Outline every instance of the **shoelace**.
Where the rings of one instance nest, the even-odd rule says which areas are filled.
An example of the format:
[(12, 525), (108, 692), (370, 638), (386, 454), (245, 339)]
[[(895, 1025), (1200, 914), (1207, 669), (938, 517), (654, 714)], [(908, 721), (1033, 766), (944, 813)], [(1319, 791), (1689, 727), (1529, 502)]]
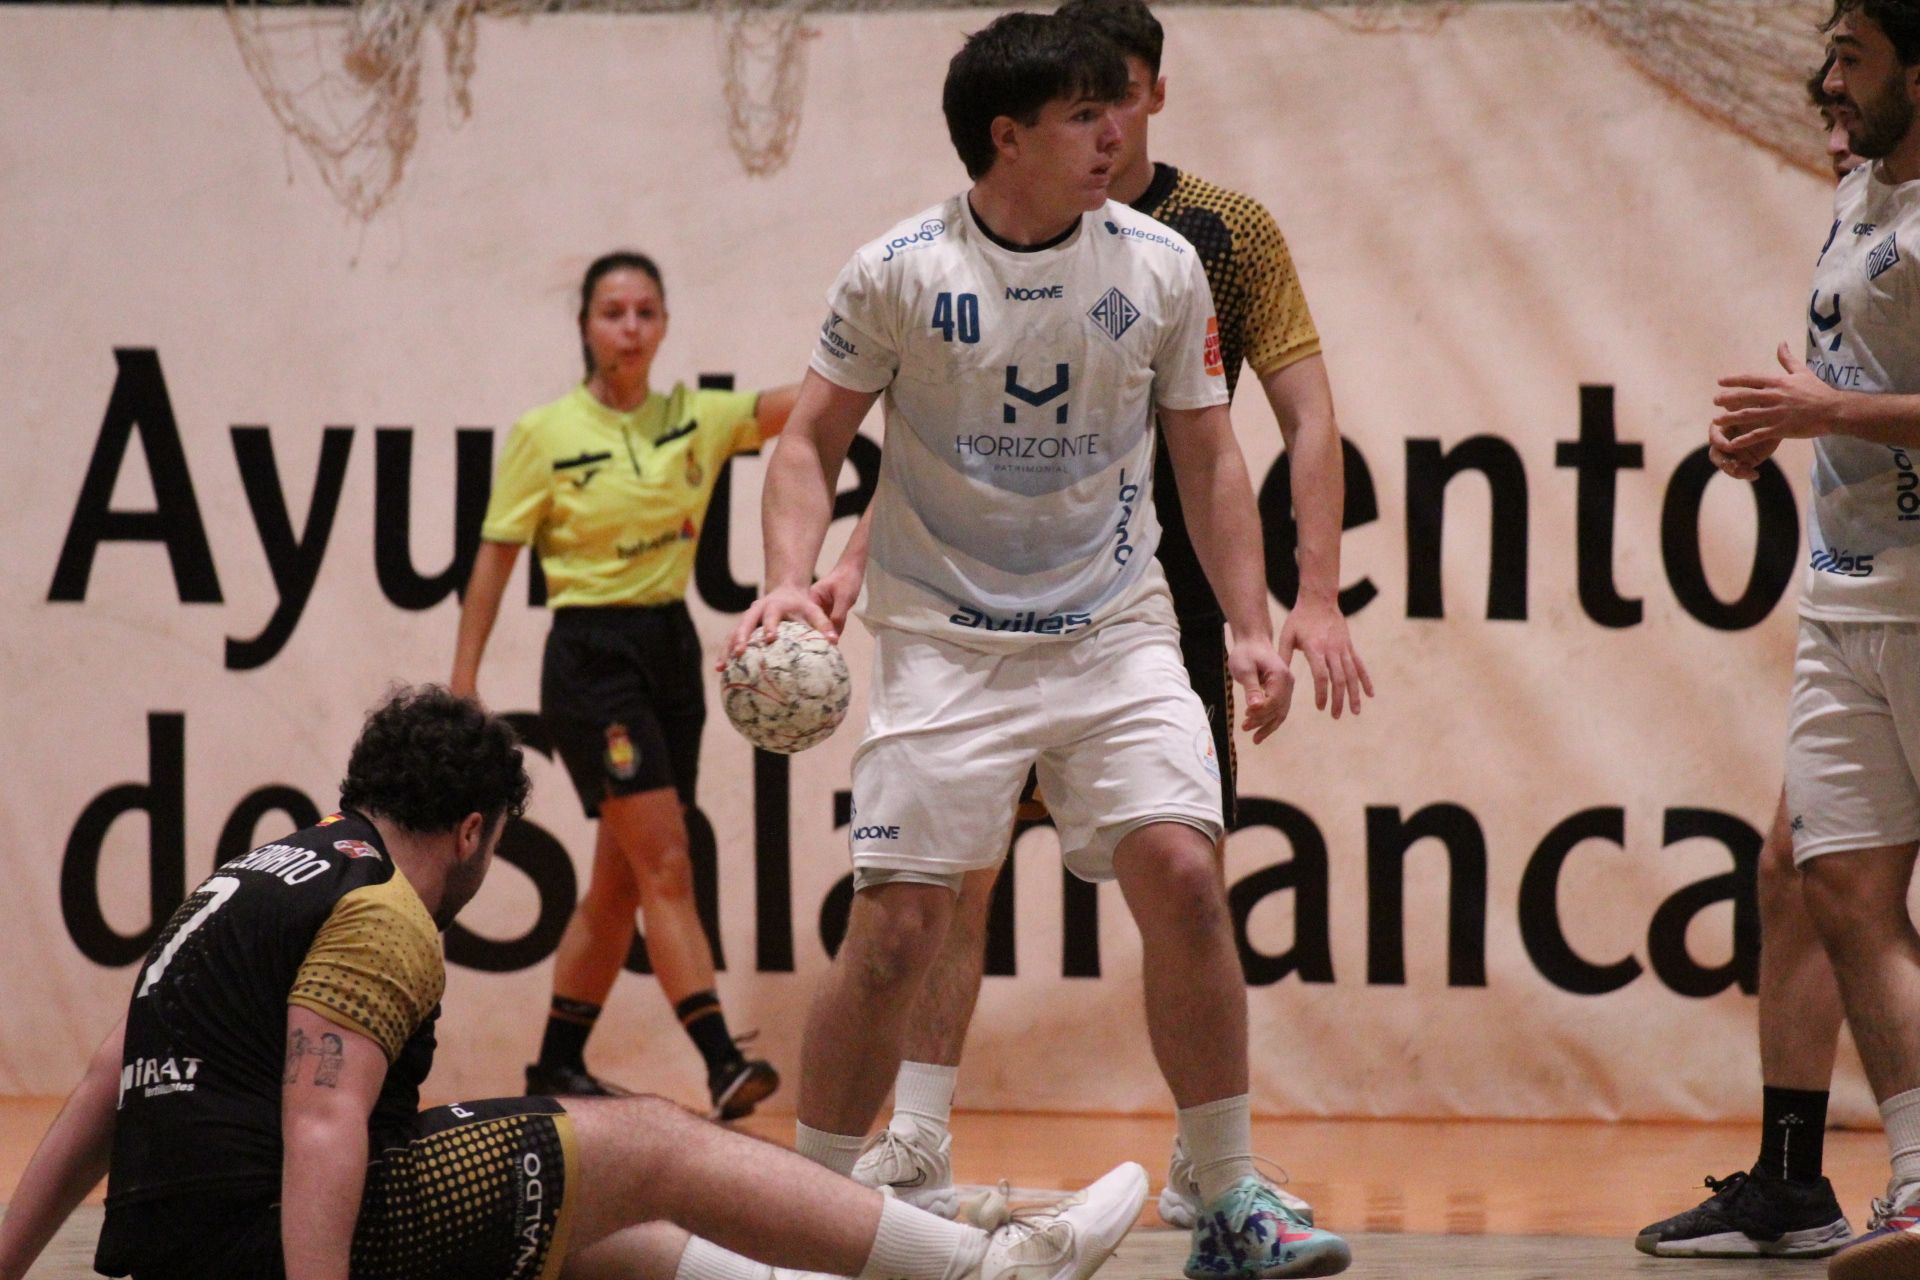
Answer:
[(1247, 1222), (1256, 1212), (1267, 1212), (1279, 1217), (1291, 1225), (1305, 1225), (1294, 1212), (1275, 1196), (1270, 1193), (1272, 1189), (1259, 1182), (1242, 1181), (1230, 1190), (1220, 1211), (1225, 1217), (1228, 1231), (1236, 1235), (1244, 1229)]
[(1716, 1178), (1711, 1175), (1705, 1177), (1703, 1185), (1709, 1189), (1717, 1196), (1733, 1191), (1737, 1191), (1740, 1186), (1749, 1180), (1750, 1174), (1745, 1171), (1737, 1171), (1722, 1179)]
[[(1255, 1154), (1252, 1158), (1258, 1175), (1271, 1186), (1277, 1189), (1291, 1183), (1290, 1172), (1276, 1161)], [(1187, 1163), (1188, 1172), (1185, 1181), (1185, 1189), (1192, 1199), (1199, 1200), (1198, 1181), (1192, 1161), (1183, 1155), (1182, 1159)]]
[[(1011, 1208), (1007, 1219), (993, 1234), (1001, 1238), (1009, 1249), (1036, 1238), (1046, 1238), (1050, 1227), (1065, 1224), (1060, 1216), (1063, 1205)], [(1037, 1258), (1022, 1258), (1017, 1265), (1023, 1266), (1036, 1265), (1050, 1267), (1064, 1260), (1072, 1252), (1073, 1238), (1070, 1228), (1049, 1241), (1053, 1247), (1048, 1256)]]
[(912, 1169), (915, 1163), (911, 1146), (890, 1128), (883, 1128), (867, 1140), (858, 1159), (863, 1160), (878, 1148), (884, 1149), (882, 1158), (890, 1161), (889, 1176), (903, 1167)]

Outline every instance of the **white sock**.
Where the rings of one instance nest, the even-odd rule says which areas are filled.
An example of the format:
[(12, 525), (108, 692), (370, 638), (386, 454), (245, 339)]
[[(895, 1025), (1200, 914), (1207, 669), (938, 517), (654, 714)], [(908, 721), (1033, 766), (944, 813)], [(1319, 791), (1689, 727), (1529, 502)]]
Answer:
[(908, 1061), (902, 1061), (896, 1078), (894, 1111), (888, 1127), (904, 1136), (915, 1130), (936, 1140), (949, 1131), (952, 1101), (957, 1078), (957, 1067)]
[(1216, 1201), (1240, 1179), (1256, 1175), (1252, 1152), (1250, 1095), (1242, 1094), (1179, 1110), (1177, 1114), (1179, 1137), (1193, 1168), (1203, 1210)]
[(1890, 1185), (1895, 1193), (1909, 1185), (1920, 1183), (1920, 1087), (1894, 1095), (1879, 1105), (1891, 1153), (1892, 1177)]
[(773, 1280), (774, 1269), (698, 1237), (691, 1237), (685, 1247), (675, 1272), (674, 1280)]
[(814, 1129), (797, 1121), (795, 1149), (797, 1153), (843, 1176), (849, 1176), (865, 1144), (865, 1135), (842, 1135)]
[(947, 1220), (888, 1196), (883, 1200), (881, 1216), (871, 1252), (860, 1274), (862, 1280), (959, 1280), (978, 1266), (987, 1248), (988, 1236), (981, 1229)]

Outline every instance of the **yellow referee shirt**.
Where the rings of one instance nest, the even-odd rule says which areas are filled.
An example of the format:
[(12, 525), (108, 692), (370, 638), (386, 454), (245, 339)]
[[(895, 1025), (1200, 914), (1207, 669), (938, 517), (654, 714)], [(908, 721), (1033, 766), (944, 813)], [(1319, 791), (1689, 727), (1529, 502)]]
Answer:
[(550, 606), (656, 605), (683, 600), (694, 565), (697, 539), (720, 467), (734, 453), (756, 449), (763, 442), (755, 415), (757, 393), (690, 390), (679, 384), (665, 395), (655, 393), (630, 413), (601, 405), (582, 383), (561, 399), (527, 413), (512, 429), (498, 467), (481, 535), (486, 541), (533, 544), (548, 580)]

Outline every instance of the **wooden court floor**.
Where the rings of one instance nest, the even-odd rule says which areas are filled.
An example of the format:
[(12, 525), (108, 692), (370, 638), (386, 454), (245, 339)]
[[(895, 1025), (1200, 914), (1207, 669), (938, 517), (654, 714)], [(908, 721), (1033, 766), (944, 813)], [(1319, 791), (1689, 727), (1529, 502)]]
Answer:
[[(1646, 1258), (1631, 1247), (1637, 1228), (1698, 1202), (1704, 1175), (1722, 1176), (1752, 1161), (1756, 1125), (1726, 1126), (1477, 1121), (1443, 1122), (1276, 1120), (1256, 1123), (1258, 1150), (1289, 1168), (1292, 1189), (1312, 1201), (1319, 1221), (1353, 1242), (1355, 1278), (1474, 1274), (1492, 1280), (1576, 1277), (1789, 1277), (1825, 1275), (1820, 1262), (1692, 1262)], [(1018, 1188), (1047, 1189), (1080, 1186), (1123, 1159), (1140, 1160), (1160, 1185), (1171, 1136), (1171, 1119), (961, 1112), (954, 1120), (956, 1178), (966, 1182), (1008, 1181)], [(1886, 1174), (1885, 1138), (1877, 1132), (1830, 1132), (1825, 1163), (1849, 1218), (1860, 1229), (1869, 1196), (1881, 1194)], [(1160, 1229), (1150, 1203), (1140, 1228), (1102, 1275), (1108, 1280), (1166, 1280), (1179, 1276), (1186, 1235)], [(0, 1100), (0, 1190), (9, 1191), (57, 1105), (48, 1100)], [(92, 1275), (89, 1263), (100, 1210), (90, 1206), (77, 1216), (33, 1274), (37, 1280), (71, 1280)], [(791, 1114), (754, 1116), (741, 1127), (771, 1141), (791, 1142)]]

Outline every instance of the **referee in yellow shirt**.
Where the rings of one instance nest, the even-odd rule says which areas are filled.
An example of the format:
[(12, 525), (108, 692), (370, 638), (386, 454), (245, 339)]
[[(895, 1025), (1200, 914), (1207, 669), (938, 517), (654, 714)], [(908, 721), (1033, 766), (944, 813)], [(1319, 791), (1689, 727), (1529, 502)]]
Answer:
[(586, 1071), (584, 1046), (628, 951), (636, 908), (643, 913), (651, 965), (688, 1034), (705, 1058), (716, 1118), (744, 1117), (780, 1083), (771, 1064), (745, 1057), (730, 1034), (716, 993), (711, 947), (697, 913), (683, 809), (693, 803), (706, 701), (700, 643), (683, 600), (715, 478), (731, 454), (755, 449), (782, 429), (794, 402), (795, 387), (755, 393), (650, 389), (651, 369), (669, 322), (659, 268), (643, 254), (616, 251), (592, 262), (583, 279), (579, 319), (587, 377), (563, 398), (525, 414), (509, 436), (497, 473), (460, 619), (451, 684), (455, 693), (474, 693), (479, 664), (520, 545), (536, 546), (555, 617), (542, 662), (541, 715), (589, 816), (600, 819), (591, 879), (556, 952), (553, 999), (538, 1061), (526, 1069), (529, 1094), (591, 1096), (625, 1093)]

